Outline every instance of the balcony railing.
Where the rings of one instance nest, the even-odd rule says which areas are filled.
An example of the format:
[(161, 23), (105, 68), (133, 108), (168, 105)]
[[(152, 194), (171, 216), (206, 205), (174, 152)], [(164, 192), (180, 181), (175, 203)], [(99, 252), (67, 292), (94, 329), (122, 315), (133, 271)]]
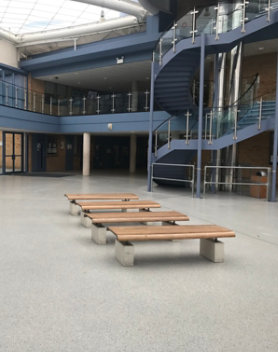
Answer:
[(48, 94), (26, 89), (4, 81), (0, 81), (0, 104), (11, 107), (49, 115), (60, 116), (87, 115), (94, 115), (111, 114), (135, 112), (148, 112), (150, 108), (150, 93), (148, 90), (141, 92), (113, 93), (109, 94), (93, 93), (89, 92), (87, 95), (66, 97)]
[(217, 6), (206, 7), (200, 10), (196, 9), (195, 8), (184, 16), (176, 23), (174, 23), (173, 27), (162, 35), (157, 45), (154, 56), (156, 61), (162, 64), (162, 58), (171, 48), (175, 53), (177, 44), (182, 40), (191, 37), (193, 45), (197, 37), (204, 33), (212, 35), (215, 35), (215, 40), (219, 39), (222, 33), (228, 32), (236, 28), (241, 27), (241, 31), (245, 32), (245, 24), (255, 18), (266, 15), (266, 21), (270, 21), (272, 11), (278, 8), (278, 0), (251, 0), (249, 1), (243, 0), (235, 4), (219, 2)]

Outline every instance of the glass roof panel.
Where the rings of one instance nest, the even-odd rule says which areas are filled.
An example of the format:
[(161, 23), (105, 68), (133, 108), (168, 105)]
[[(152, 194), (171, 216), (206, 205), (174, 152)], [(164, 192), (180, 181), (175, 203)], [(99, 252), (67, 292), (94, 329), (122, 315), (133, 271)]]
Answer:
[(101, 12), (103, 10), (105, 19), (111, 19), (123, 16), (123, 14), (119, 12), (79, 2), (68, 0), (1, 0), (0, 13), (0, 27), (15, 34), (22, 34), (66, 27), (96, 22), (100, 20)]

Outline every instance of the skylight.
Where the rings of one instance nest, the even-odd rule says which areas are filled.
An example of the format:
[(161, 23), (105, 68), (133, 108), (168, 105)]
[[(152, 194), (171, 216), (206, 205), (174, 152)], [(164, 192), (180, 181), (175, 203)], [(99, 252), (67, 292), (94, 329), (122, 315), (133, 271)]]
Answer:
[(100, 7), (78, 2), (67, 0), (1, 0), (0, 13), (0, 27), (14, 34), (22, 34), (42, 31), (61, 28), (89, 23), (97, 22), (100, 20), (102, 11), (103, 11), (105, 19), (114, 19), (123, 16), (123, 14), (109, 9), (104, 9)]

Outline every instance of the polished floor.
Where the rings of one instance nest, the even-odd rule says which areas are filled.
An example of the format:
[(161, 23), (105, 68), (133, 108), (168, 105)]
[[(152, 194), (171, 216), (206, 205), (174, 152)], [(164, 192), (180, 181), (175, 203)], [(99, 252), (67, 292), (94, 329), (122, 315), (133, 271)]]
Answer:
[[(89, 177), (75, 176), (51, 178), (43, 177), (0, 176), (0, 232), (1, 236), (0, 259), (0, 352), (76, 352), (80, 351), (129, 352), (145, 351), (172, 352), (220, 352), (278, 351), (278, 204), (252, 198), (226, 194), (207, 195), (205, 199), (193, 199), (190, 194), (178, 189), (155, 188), (152, 194), (146, 192), (146, 179), (142, 176), (109, 175), (98, 173)], [(135, 267), (123, 268), (114, 259), (114, 239), (111, 234), (107, 246), (99, 246), (90, 241), (90, 230), (81, 226), (79, 218), (68, 215), (68, 203), (63, 193), (88, 192), (125, 192), (136, 192), (141, 198), (159, 201), (163, 210), (173, 209), (189, 214), (192, 223), (214, 223), (235, 229), (236, 239), (225, 239), (225, 262), (221, 264), (211, 263), (198, 255), (198, 240), (193, 240), (135, 244)]]

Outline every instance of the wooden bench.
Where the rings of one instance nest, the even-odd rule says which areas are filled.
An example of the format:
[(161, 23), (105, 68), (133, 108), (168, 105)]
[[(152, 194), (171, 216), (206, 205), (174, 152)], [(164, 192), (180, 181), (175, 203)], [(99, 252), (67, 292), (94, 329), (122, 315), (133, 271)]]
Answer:
[(224, 262), (224, 244), (216, 239), (218, 238), (229, 237), (235, 237), (235, 233), (231, 230), (217, 225), (183, 225), (181, 226), (142, 226), (122, 227), (124, 226), (116, 227), (109, 227), (110, 231), (115, 234), (117, 238), (115, 246), (116, 258), (123, 266), (133, 266), (134, 262), (134, 248), (130, 241), (168, 240), (181, 239), (200, 239), (200, 255), (201, 255), (214, 262)]
[(106, 244), (106, 239), (107, 227), (104, 225), (110, 223), (132, 223), (137, 222), (141, 223), (150, 222), (162, 222), (163, 225), (175, 224), (176, 221), (188, 221), (189, 217), (186, 215), (179, 212), (173, 211), (160, 211), (158, 212), (143, 212), (113, 213), (89, 213), (85, 214), (91, 221), (91, 236), (93, 241), (98, 244)]
[(76, 202), (77, 205), (81, 207), (82, 212), (81, 213), (81, 223), (86, 227), (91, 227), (91, 223), (92, 223), (90, 218), (88, 218), (88, 214), (92, 211), (109, 210), (113, 210), (117, 209), (123, 212), (127, 211), (129, 209), (137, 209), (140, 211), (148, 211), (152, 208), (159, 208), (162, 206), (158, 203), (150, 200), (139, 200), (137, 201), (122, 201), (100, 202), (102, 201), (96, 202)]
[(71, 215), (79, 215), (81, 210), (79, 206), (76, 206), (76, 201), (85, 200), (116, 200), (124, 200), (122, 201), (136, 200), (140, 198), (135, 194), (133, 193), (94, 193), (92, 194), (65, 194), (65, 196), (70, 202), (70, 206), (69, 211)]

